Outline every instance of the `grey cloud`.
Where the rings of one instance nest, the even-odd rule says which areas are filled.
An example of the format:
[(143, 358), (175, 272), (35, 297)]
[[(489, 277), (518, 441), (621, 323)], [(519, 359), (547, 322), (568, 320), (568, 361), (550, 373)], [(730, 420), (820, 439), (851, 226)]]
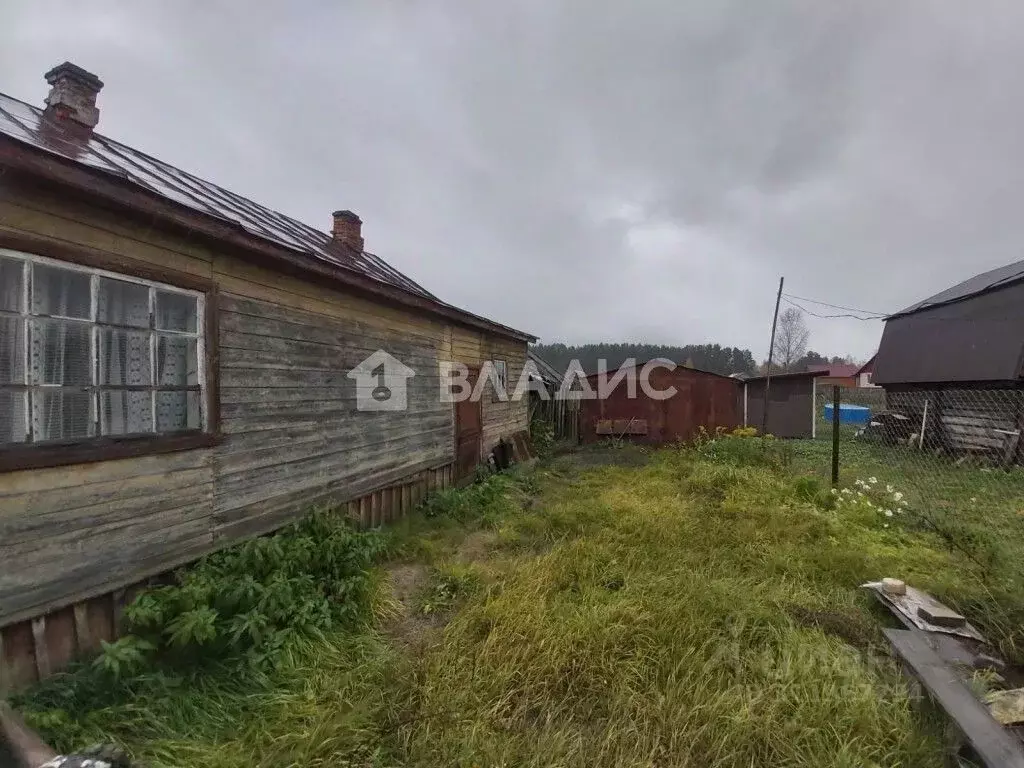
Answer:
[[(46, 92), (41, 73), (64, 58), (73, 60), (105, 79), (100, 130), (325, 229), (333, 209), (347, 206), (362, 214), (368, 246), (448, 300), (552, 340), (716, 341), (749, 347), (763, 355), (777, 277), (785, 273), (789, 292), (851, 306), (893, 311), (983, 269), (1020, 259), (1024, 111), (1014, 88), (1024, 59), (1024, 11), (1011, 1), (979, 0), (967, 15), (954, 0), (907, 4), (868, 0), (856, 3), (787, 0), (678, 3), (655, 2), (380, 3), (237, 4), (15, 3), (0, 34), (1, 89), (37, 104)], [(831, 353), (871, 354), (881, 324), (811, 318), (811, 347)]]

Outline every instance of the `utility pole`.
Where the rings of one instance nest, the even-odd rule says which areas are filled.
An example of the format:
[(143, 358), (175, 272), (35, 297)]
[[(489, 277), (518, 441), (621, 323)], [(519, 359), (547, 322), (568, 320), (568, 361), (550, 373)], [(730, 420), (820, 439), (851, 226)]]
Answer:
[(761, 433), (765, 434), (767, 431), (770, 397), (769, 399), (775, 338), (778, 314), (784, 280), (784, 276), (780, 278), (772, 324), (764, 394), (764, 400), (762, 418)]

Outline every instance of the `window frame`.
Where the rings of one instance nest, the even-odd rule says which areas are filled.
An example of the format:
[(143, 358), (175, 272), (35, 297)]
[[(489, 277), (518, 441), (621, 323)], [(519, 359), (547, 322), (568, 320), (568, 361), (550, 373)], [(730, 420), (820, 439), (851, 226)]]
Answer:
[[(197, 297), (197, 356), (202, 416), (201, 428), (170, 433), (139, 433), (127, 435), (97, 435), (81, 438), (33, 443), (7, 443), (0, 446), (0, 472), (87, 463), (206, 447), (220, 443), (218, 326), (217, 319), (217, 286), (212, 280), (111, 255), (97, 250), (77, 247), (34, 236), (0, 235), (0, 255), (27, 261), (148, 286), (152, 300), (161, 286)], [(97, 367), (98, 326), (96, 322), (97, 298), (93, 295), (90, 304), (90, 348), (93, 367)], [(88, 388), (95, 393), (91, 407), (99, 407), (100, 394), (104, 388), (97, 378)], [(32, 319), (30, 304), (25, 303), (21, 315), (26, 321), (25, 342), (27, 348), (29, 335), (26, 324)], [(153, 336), (155, 345), (160, 333), (155, 327), (144, 329)], [(27, 393), (31, 387), (27, 370), (22, 385)], [(30, 300), (28, 284), (23, 287), (23, 302)], [(154, 391), (160, 390), (153, 371), (151, 380)], [(90, 278), (93, 294), (99, 281)], [(110, 385), (110, 391), (119, 389), (118, 385)]]
[(497, 386), (492, 387), (492, 402), (505, 402), (511, 399), (508, 390), (508, 364), (506, 359), (502, 358), (494, 358), (492, 362), (495, 373), (495, 382)]

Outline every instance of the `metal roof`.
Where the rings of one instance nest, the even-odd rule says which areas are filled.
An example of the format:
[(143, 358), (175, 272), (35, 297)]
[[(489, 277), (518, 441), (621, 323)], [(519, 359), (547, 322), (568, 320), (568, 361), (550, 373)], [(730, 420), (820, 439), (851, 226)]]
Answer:
[(437, 297), (372, 253), (357, 251), (334, 242), (330, 235), (104, 136), (94, 133), (87, 142), (67, 140), (49, 124), (44, 134), (42, 110), (0, 92), (0, 133), (44, 151), (104, 172), (181, 205), (239, 226), (252, 235), (316, 259), (357, 272), (373, 279), (437, 302)]
[(965, 299), (984, 292), (1005, 286), (1018, 281), (1024, 279), (1024, 260), (1015, 263), (984, 272), (891, 315), (886, 319), (893, 318)]
[(544, 359), (535, 353), (532, 349), (528, 349), (527, 354), (528, 358), (534, 362), (537, 367), (538, 372), (545, 381), (557, 384), (561, 382), (564, 375), (560, 373)]

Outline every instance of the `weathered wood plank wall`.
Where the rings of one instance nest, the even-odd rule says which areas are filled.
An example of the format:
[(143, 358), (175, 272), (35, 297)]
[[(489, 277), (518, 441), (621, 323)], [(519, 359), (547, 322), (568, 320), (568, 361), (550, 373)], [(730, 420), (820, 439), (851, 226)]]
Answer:
[[(454, 452), (453, 406), (440, 403), (437, 361), (448, 359), (478, 365), (491, 355), (507, 360), (510, 385), (518, 381), (527, 346), (271, 271), (213, 251), (204, 244), (121, 219), (116, 215), (33, 188), (0, 197), (0, 232), (48, 238), (102, 251), (127, 265), (150, 264), (211, 280), (218, 285), (221, 430), (226, 439), (214, 448), (98, 463), (0, 474), (0, 628), (0, 669), (7, 657), (9, 678), (14, 651), (25, 639), (20, 622), (76, 604), (90, 606), (110, 591), (144, 580), (233, 541), (275, 529), (318, 501), (355, 502), (361, 523), (378, 524), (451, 479), (448, 467)], [(350, 369), (377, 349), (384, 349), (417, 370), (409, 385), (409, 409), (403, 412), (357, 412)], [(484, 451), (527, 425), (527, 403), (498, 403), (484, 397)], [(97, 629), (74, 647), (87, 648), (105, 634)], [(51, 649), (58, 661), (69, 645), (63, 640)], [(86, 626), (79, 609), (78, 635)]]

